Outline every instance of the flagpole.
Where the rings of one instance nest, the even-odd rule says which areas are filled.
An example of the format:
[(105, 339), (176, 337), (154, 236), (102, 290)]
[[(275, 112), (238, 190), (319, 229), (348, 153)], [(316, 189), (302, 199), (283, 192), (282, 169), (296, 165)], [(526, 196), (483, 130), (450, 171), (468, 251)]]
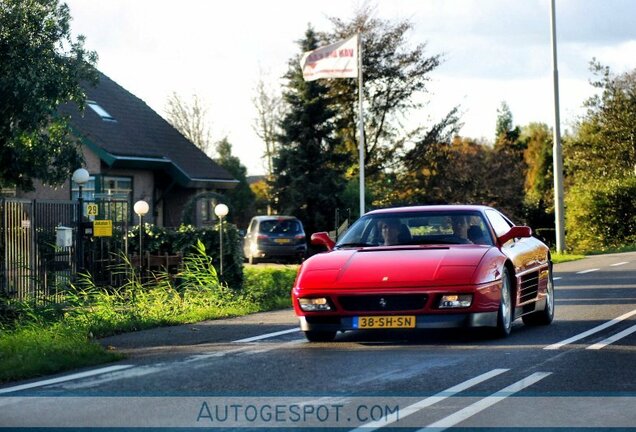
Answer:
[(364, 124), (363, 105), (363, 83), (362, 60), (362, 35), (359, 33), (358, 40), (358, 82), (359, 104), (359, 175), (360, 217), (365, 213), (365, 150)]

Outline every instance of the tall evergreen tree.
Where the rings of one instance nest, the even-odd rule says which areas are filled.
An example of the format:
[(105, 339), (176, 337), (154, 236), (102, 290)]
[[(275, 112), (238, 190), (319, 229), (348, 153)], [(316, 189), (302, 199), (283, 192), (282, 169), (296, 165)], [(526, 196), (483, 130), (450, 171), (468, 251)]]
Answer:
[(308, 82), (304, 81), (299, 63), (300, 56), (306, 51), (316, 49), (318, 45), (318, 39), (313, 29), (309, 27), (299, 44), (301, 49), (299, 54), (290, 61), (288, 73), (284, 76), (288, 81), (287, 88), (283, 95), (286, 111), (281, 124), (278, 153), (274, 159), (273, 191), (275, 195), (275, 206), (280, 214), (289, 214), (299, 217), (305, 225), (308, 232), (333, 229), (335, 210), (342, 205), (339, 197), (344, 187), (343, 172), (346, 167), (343, 163), (343, 155), (337, 151), (340, 143), (335, 132), (335, 113), (331, 106), (328, 96), (328, 90), (322, 80)]
[(240, 159), (232, 154), (232, 146), (226, 136), (216, 144), (216, 150), (218, 157), (215, 161), (229, 172), (239, 183), (235, 188), (225, 191), (224, 194), (228, 200), (226, 204), (232, 209), (228, 215), (228, 220), (234, 223), (240, 227), (247, 227), (248, 223), (254, 212), (254, 205), (255, 195), (248, 184), (247, 177), (247, 170), (245, 166), (241, 164)]

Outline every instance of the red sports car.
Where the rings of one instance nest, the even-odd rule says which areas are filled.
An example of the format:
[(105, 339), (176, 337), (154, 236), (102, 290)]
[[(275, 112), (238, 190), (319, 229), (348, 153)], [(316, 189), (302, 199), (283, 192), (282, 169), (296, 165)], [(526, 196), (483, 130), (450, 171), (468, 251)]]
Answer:
[(300, 318), (300, 326), (309, 341), (332, 341), (338, 331), (365, 329), (477, 327), (491, 327), (496, 335), (503, 337), (510, 333), (513, 321), (520, 316), (526, 325), (544, 325), (552, 323), (554, 312), (552, 265), (549, 247), (533, 236), (528, 226), (516, 226), (497, 210), (486, 206), (446, 205), (392, 208), (369, 212), (356, 221), (335, 244), (325, 232), (312, 235), (312, 243), (326, 245), (328, 252), (315, 255), (303, 263), (299, 270), (292, 292), (293, 307)]

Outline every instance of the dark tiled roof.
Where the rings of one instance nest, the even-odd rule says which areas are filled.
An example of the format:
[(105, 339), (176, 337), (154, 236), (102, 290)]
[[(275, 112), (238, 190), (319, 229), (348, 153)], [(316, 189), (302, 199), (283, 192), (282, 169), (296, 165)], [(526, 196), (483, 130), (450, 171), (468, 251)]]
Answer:
[(83, 113), (79, 112), (75, 106), (67, 105), (60, 107), (60, 113), (71, 115), (71, 125), (76, 132), (91, 149), (97, 152), (102, 159), (108, 166), (164, 170), (183, 186), (192, 187), (232, 188), (237, 182), (229, 173), (188, 140), (144, 102), (100, 72), (97, 86), (85, 86), (87, 101), (94, 101), (112, 117), (113, 121), (105, 120), (87, 105)]

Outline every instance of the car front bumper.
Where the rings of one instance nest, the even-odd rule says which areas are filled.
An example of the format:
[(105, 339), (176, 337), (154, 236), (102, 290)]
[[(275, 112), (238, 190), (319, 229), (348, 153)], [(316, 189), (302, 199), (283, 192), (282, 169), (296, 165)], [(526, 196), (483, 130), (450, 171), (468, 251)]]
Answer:
[[(498, 311), (490, 312), (461, 313), (441, 314), (415, 315), (416, 321), (415, 328), (420, 329), (466, 328), (471, 327), (495, 327), (497, 324), (497, 319)], [(355, 320), (353, 316), (303, 316), (299, 317), (300, 321), (300, 327), (302, 331), (335, 331), (360, 330), (355, 325)]]

